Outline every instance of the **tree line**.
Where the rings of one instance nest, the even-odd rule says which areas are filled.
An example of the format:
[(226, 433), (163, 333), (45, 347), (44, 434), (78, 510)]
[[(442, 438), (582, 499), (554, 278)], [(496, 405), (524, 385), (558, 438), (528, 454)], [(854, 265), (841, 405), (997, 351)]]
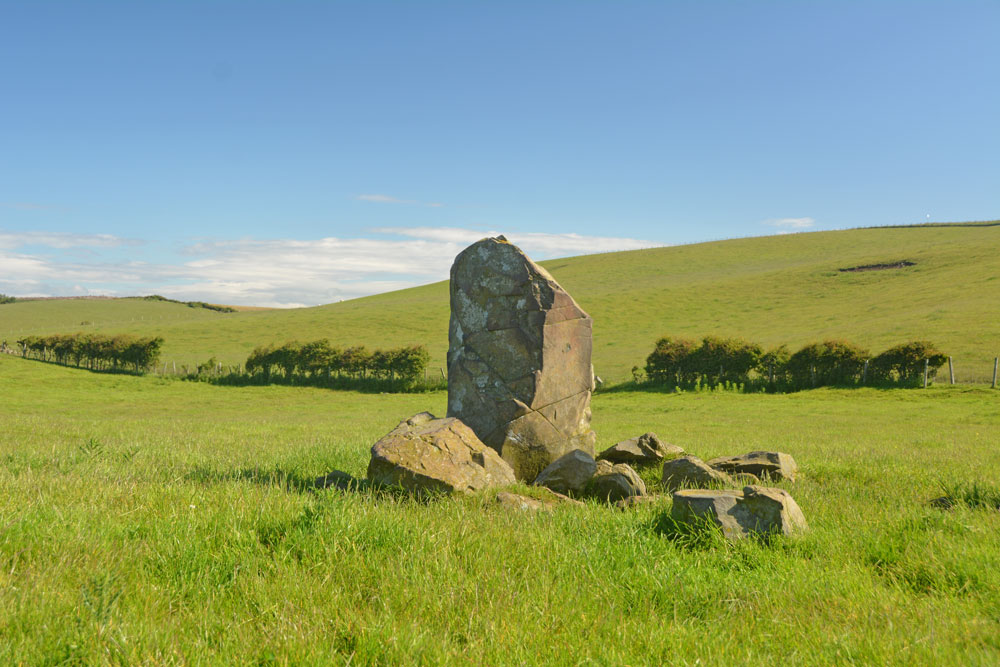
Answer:
[(273, 345), (255, 348), (246, 361), (244, 366), (247, 373), (268, 383), (277, 380), (307, 382), (323, 384), (330, 380), (343, 379), (358, 381), (384, 381), (391, 384), (405, 386), (412, 385), (424, 377), (430, 356), (426, 348), (422, 344), (385, 350), (367, 350), (365, 346), (341, 347), (331, 345), (326, 338), (305, 343), (291, 341), (279, 346)]
[(160, 337), (140, 337), (124, 334), (108, 335), (75, 333), (43, 336), (27, 336), (17, 341), (23, 357), (87, 368), (93, 370), (106, 370), (144, 373), (157, 363), (164, 339)]
[[(700, 385), (715, 386), (728, 383), (756, 386), (777, 390), (794, 390), (821, 386), (870, 384), (879, 385), (916, 386), (921, 383), (926, 367), (929, 377), (934, 377), (938, 369), (947, 362), (948, 357), (932, 343), (925, 341), (911, 341), (895, 346), (876, 355), (859, 346), (843, 340), (831, 340), (809, 344), (792, 353), (785, 344), (766, 350), (759, 345), (739, 338), (706, 336), (699, 342), (685, 338), (665, 337), (658, 340), (654, 350), (647, 358), (645, 368), (646, 381), (657, 384), (688, 388)], [(641, 379), (640, 369), (634, 366), (633, 371), (636, 381)]]

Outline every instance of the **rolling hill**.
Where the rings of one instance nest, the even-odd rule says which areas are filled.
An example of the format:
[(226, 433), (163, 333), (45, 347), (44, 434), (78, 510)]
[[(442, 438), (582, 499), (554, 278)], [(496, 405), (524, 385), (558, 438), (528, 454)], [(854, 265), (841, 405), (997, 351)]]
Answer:
[[(769, 346), (785, 342), (793, 347), (828, 338), (844, 338), (878, 351), (906, 339), (930, 339), (955, 357), (958, 381), (983, 380), (992, 373), (992, 359), (1000, 353), (1000, 222), (889, 227), (782, 235), (583, 256), (542, 263), (594, 318), (596, 372), (612, 382), (628, 378), (633, 365), (642, 365), (655, 340), (664, 334), (698, 337), (709, 334), (738, 335)], [(421, 343), (431, 349), (433, 370), (444, 366), (447, 347), (448, 282), (439, 283), (313, 308), (225, 313), (142, 299), (26, 301), (0, 306), (0, 336), (10, 341), (28, 333), (120, 332), (162, 335), (166, 339), (163, 360), (192, 365), (213, 356), (226, 363), (241, 362), (257, 344), (323, 338), (340, 345), (364, 344), (372, 348)], [(846, 271), (842, 270), (884, 264), (893, 268)]]

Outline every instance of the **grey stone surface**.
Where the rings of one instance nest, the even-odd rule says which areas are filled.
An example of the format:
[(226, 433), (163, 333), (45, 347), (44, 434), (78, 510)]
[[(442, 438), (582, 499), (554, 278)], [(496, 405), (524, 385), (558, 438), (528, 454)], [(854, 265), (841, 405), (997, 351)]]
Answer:
[(656, 463), (666, 458), (671, 458), (684, 455), (684, 450), (678, 446), (662, 442), (655, 433), (648, 432), (643, 435), (620, 442), (602, 451), (596, 458), (610, 461), (614, 463), (627, 463), (631, 465)]
[(437, 419), (432, 414), (424, 412), (402, 422), (373, 446), (367, 476), (373, 485), (398, 486), (414, 493), (436, 492), (457, 493), (469, 493), (489, 487), (515, 483), (513, 472), (495, 451), (483, 444), (467, 426), (455, 418)]
[(721, 484), (731, 484), (732, 480), (727, 474), (714, 469), (697, 457), (693, 456), (685, 456), (664, 462), (662, 473), (662, 485), (664, 489), (671, 490), (686, 487), (717, 486)]
[(674, 492), (671, 515), (676, 521), (686, 523), (707, 520), (720, 527), (726, 538), (734, 540), (757, 534), (777, 533), (788, 535), (808, 530), (808, 526), (802, 511), (788, 492), (782, 489), (747, 485), (742, 491), (728, 490), (685, 489)]
[(640, 476), (627, 464), (614, 464), (605, 460), (597, 461), (597, 468), (595, 474), (588, 483), (585, 489), (585, 493), (590, 496), (609, 503), (633, 496), (643, 496), (647, 493), (645, 485)]
[(577, 493), (583, 490), (586, 485), (596, 472), (597, 464), (591, 455), (581, 450), (574, 450), (565, 454), (547, 466), (534, 480), (533, 485), (545, 487), (562, 494), (571, 493)]
[(728, 473), (750, 473), (762, 479), (768, 478), (775, 481), (782, 480), (794, 481), (798, 471), (798, 467), (791, 455), (782, 452), (770, 451), (754, 451), (741, 455), (711, 459), (707, 464), (716, 469)]
[(496, 450), (512, 466), (518, 479), (531, 482), (548, 464), (576, 448), (593, 456), (595, 436), (590, 427), (590, 402), (594, 380), (591, 362), (592, 320), (548, 273), (502, 237), (483, 239), (458, 254), (451, 270), (448, 369), (448, 416), (460, 418), (489, 446)]

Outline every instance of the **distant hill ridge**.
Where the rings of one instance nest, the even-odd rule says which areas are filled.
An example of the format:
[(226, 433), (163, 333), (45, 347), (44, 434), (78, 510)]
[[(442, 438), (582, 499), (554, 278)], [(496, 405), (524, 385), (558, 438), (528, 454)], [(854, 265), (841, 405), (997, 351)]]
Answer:
[[(832, 338), (846, 339), (876, 351), (915, 338), (929, 339), (955, 358), (957, 378), (985, 377), (992, 372), (992, 359), (1000, 353), (1000, 220), (799, 233), (589, 255), (541, 262), (595, 320), (594, 362), (597, 373), (611, 381), (626, 379), (633, 365), (642, 366), (656, 339), (664, 334), (697, 338), (710, 334), (741, 336), (768, 346), (786, 342), (791, 347)], [(0, 336), (85, 330), (162, 335), (165, 339), (163, 359), (193, 365), (213, 356), (226, 363), (242, 362), (255, 346), (274, 342), (328, 338), (335, 346), (364, 344), (375, 349), (423, 343), (430, 350), (432, 371), (445, 367), (449, 306), (447, 281), (313, 308), (221, 313), (174, 303), (128, 299), (104, 299), (19, 301), (0, 308)], [(852, 267), (900, 264), (913, 263), (888, 270), (840, 271)]]

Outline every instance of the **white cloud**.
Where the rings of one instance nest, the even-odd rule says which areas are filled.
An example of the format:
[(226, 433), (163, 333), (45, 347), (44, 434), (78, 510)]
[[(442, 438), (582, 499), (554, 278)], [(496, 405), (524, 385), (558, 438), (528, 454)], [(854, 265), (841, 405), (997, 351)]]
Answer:
[(95, 234), (91, 235), (53, 232), (8, 232), (0, 231), (0, 248), (12, 249), (28, 245), (38, 245), (61, 249), (80, 247), (117, 247), (140, 244), (143, 242), (133, 239), (128, 239), (106, 234)]
[(800, 218), (790, 218), (770, 219), (763, 222), (763, 224), (789, 230), (799, 230), (811, 227), (815, 224), (815, 219), (810, 217), (802, 217)]
[[(44, 233), (0, 234), (0, 292), (18, 295), (62, 295), (73, 293), (128, 295), (161, 294), (172, 298), (231, 304), (289, 307), (329, 303), (446, 279), (455, 256), (470, 243), (498, 233), (458, 228), (392, 227), (373, 231), (404, 238), (361, 238), (200, 240), (185, 247), (176, 262), (121, 261), (99, 253), (92, 257), (4, 252), (5, 246), (42, 244), (57, 247), (74, 247), (67, 235), (48, 235)], [(638, 239), (529, 232), (506, 235), (536, 260), (577, 254), (652, 247), (660, 244)], [(99, 247), (118, 247), (124, 240), (101, 235), (75, 236), (77, 244), (86, 242)]]
[(359, 194), (356, 198), (361, 201), (380, 203), (400, 204), (422, 206), (440, 208), (443, 204), (436, 202), (424, 202), (416, 200), (410, 200), (402, 199), (388, 195), (382, 194)]

